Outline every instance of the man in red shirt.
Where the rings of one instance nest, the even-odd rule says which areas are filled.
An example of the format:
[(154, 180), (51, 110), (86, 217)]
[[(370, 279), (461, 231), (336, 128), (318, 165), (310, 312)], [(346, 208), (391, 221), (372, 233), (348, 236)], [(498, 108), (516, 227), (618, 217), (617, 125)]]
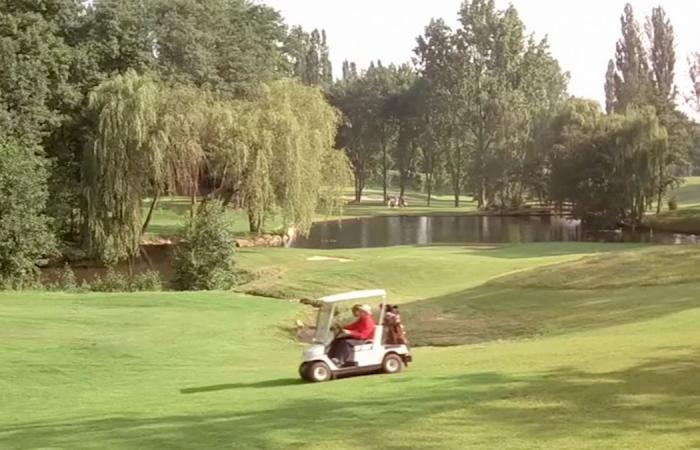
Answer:
[(338, 366), (344, 366), (353, 354), (353, 346), (364, 343), (364, 342), (373, 338), (376, 325), (371, 314), (371, 307), (368, 305), (355, 305), (352, 310), (354, 315), (358, 320), (344, 327), (341, 332), (332, 343), (328, 355)]

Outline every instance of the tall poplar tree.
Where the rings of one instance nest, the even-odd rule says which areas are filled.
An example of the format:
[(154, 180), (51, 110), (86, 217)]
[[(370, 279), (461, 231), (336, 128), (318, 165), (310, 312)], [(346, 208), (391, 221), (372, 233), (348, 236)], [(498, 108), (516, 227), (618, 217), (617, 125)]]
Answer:
[(330, 52), (327, 40), (326, 31), (315, 29), (310, 33), (305, 32), (301, 27), (295, 26), (291, 30), (286, 40), (285, 45), (286, 52), (290, 61), (292, 74), (303, 82), (304, 84), (312, 86), (320, 86), (325, 89), (329, 89), (333, 83), (332, 66), (330, 59)]
[(459, 202), (464, 183), (465, 152), (461, 146), (457, 145), (461, 131), (454, 119), (457, 113), (459, 83), (460, 76), (455, 61), (457, 57), (453, 33), (443, 20), (431, 20), (423, 34), (417, 38), (416, 59), (426, 89), (424, 125), (425, 124), (423, 163), (425, 170), (429, 205), (438, 167), (444, 165), (454, 196), (455, 206), (459, 206)]
[(615, 101), (612, 110), (616, 112), (623, 113), (630, 104), (640, 106), (648, 104), (651, 86), (650, 71), (647, 54), (644, 44), (642, 32), (634, 14), (632, 5), (627, 3), (620, 20), (622, 36), (616, 45), (615, 59), (616, 71), (614, 82)]
[(700, 51), (693, 54), (689, 59), (689, 67), (690, 65), (689, 73), (692, 84), (692, 97), (690, 98), (690, 102), (694, 109), (700, 113)]

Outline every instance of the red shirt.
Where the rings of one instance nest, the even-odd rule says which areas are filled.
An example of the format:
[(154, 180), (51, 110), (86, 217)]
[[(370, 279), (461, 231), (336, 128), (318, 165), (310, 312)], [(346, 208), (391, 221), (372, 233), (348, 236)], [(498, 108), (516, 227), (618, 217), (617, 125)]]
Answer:
[(369, 340), (373, 338), (374, 333), (375, 329), (375, 323), (371, 315), (367, 315), (362, 316), (357, 320), (351, 324), (347, 325), (345, 329), (350, 332), (351, 337), (355, 339), (365, 340)]

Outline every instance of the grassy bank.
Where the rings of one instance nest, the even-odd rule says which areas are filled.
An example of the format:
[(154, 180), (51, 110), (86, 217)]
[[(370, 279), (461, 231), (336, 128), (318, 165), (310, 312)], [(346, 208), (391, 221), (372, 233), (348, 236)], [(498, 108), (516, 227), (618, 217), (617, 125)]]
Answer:
[[(373, 189), (366, 189), (361, 203), (354, 203), (350, 191), (346, 196), (347, 205), (344, 209), (342, 217), (363, 217), (383, 215), (420, 215), (443, 214), (457, 214), (470, 213), (476, 211), (476, 205), (471, 197), (462, 197), (460, 207), (454, 207), (454, 197), (438, 195), (432, 197), (431, 206), (427, 207), (427, 195), (417, 192), (407, 192), (405, 197), (409, 206), (405, 208), (388, 208), (382, 201), (383, 194), (381, 190)], [(185, 222), (190, 213), (190, 199), (186, 197), (165, 197), (160, 200), (154, 212), (146, 237), (151, 239), (163, 237), (172, 237)], [(245, 211), (230, 209), (229, 213), (233, 221), (236, 232), (243, 237), (249, 233), (248, 221)], [(265, 225), (265, 231), (273, 232), (281, 229), (283, 224), (281, 217), (271, 217)], [(341, 217), (330, 217), (323, 215), (318, 215), (317, 220), (335, 219)], [(150, 199), (144, 204), (144, 217), (150, 206)]]
[[(168, 238), (176, 235), (188, 218), (191, 210), (191, 200), (187, 197), (175, 197), (169, 197), (161, 198), (156, 206), (146, 234), (146, 239)], [(249, 231), (248, 219), (245, 213), (239, 210), (230, 209), (229, 213), (234, 225), (234, 231), (242, 237), (247, 235)], [(281, 227), (282, 223), (278, 218), (271, 218), (265, 227), (266, 231), (273, 231)], [(143, 216), (145, 216), (150, 206), (150, 200), (145, 201)]]
[(658, 215), (649, 218), (649, 224), (654, 230), (694, 234), (700, 234), (700, 177), (689, 177), (682, 186), (670, 194), (669, 198), (676, 198), (678, 205), (678, 209), (673, 211), (666, 211)]
[(256, 289), (287, 295), (327, 292), (372, 286), (386, 287), (403, 305), (411, 339), (461, 346), (416, 348), (415, 361), (403, 375), (353, 378), (319, 385), (300, 384), (296, 372), (302, 346), (291, 339), (288, 329), (305, 309), (297, 303), (226, 293), (173, 293), (114, 295), (0, 294), (0, 389), (0, 448), (129, 449), (133, 448), (348, 449), (565, 449), (692, 449), (700, 443), (700, 413), (697, 380), (700, 375), (700, 299), (696, 267), (700, 251), (693, 248), (642, 248), (614, 245), (542, 244), (495, 247), (448, 247), (380, 249), (335, 252), (268, 250), (240, 253), (240, 265), (271, 274)]
[[(574, 243), (545, 243), (520, 245), (461, 247), (407, 247), (344, 251), (292, 250), (282, 251), (270, 249), (239, 254), (240, 266), (258, 275), (258, 279), (241, 288), (252, 293), (284, 298), (317, 297), (328, 292), (379, 287), (387, 289), (393, 301), (404, 303), (403, 311), (405, 320), (412, 332), (412, 343), (420, 345), (461, 345), (501, 339), (527, 338), (619, 324), (631, 319), (638, 320), (697, 302), (691, 296), (692, 290), (700, 286), (700, 250), (693, 247), (644, 247), (635, 245)], [(666, 301), (654, 301), (670, 296), (675, 299)]]

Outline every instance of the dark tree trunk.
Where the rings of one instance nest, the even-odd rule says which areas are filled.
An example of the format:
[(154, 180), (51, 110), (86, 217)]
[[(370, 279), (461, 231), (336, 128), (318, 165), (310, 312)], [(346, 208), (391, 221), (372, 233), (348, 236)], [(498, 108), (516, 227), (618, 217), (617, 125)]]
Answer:
[(361, 176), (356, 173), (355, 176), (355, 200), (357, 204), (361, 203), (363, 190), (364, 190), (365, 184), (364, 180)]
[(146, 262), (150, 270), (154, 270), (154, 267), (152, 261), (145, 248), (141, 246), (140, 251), (140, 253)]
[(249, 225), (249, 229), (251, 233), (256, 234), (260, 234), (261, 228), (261, 223), (260, 219), (250, 212), (248, 213)]
[(227, 192), (222, 202), (222, 208), (226, 209), (225, 208), (232, 203), (237, 194), (237, 190), (232, 190), (228, 192)]
[(190, 218), (194, 218), (196, 212), (197, 194), (198, 189), (197, 188), (197, 182), (196, 177), (192, 176), (192, 182), (190, 196)]
[(387, 150), (386, 145), (382, 144), (383, 161), (382, 164), (383, 186), (383, 197), (385, 204), (388, 199), (387, 187), (388, 181), (388, 171)]
[(661, 164), (659, 164), (659, 180), (657, 203), (657, 209), (656, 213), (657, 215), (661, 213), (663, 196), (663, 168)]
[(477, 200), (478, 202), (478, 207), (479, 209), (483, 209), (486, 205), (485, 206), (486, 200), (486, 194), (485, 183), (483, 179), (481, 179), (479, 184)]
[(429, 172), (427, 175), (427, 206), (430, 207), (431, 205), (432, 185), (432, 173)]
[(141, 235), (145, 234), (150, 224), (154, 210), (159, 200), (160, 196), (160, 190), (158, 189), (155, 193), (154, 197), (149, 208), (147, 215), (142, 227), (141, 231)]

